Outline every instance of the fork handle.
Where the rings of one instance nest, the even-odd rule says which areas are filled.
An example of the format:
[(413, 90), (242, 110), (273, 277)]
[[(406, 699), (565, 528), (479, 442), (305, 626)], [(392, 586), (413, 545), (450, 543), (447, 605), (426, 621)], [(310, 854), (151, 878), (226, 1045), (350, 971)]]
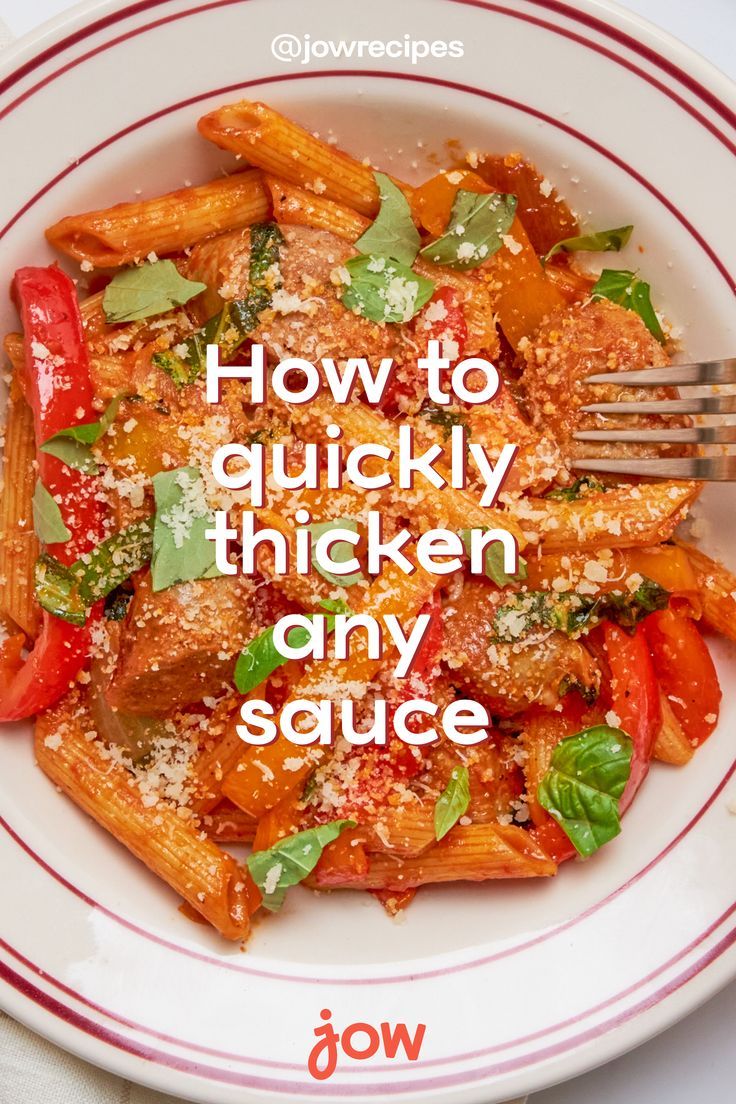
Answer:
[(592, 374), (583, 381), (589, 384), (617, 384), (621, 386), (669, 386), (723, 384), (736, 383), (736, 358), (726, 358), (719, 360), (711, 360), (695, 363), (631, 371)]
[(582, 470), (642, 476), (648, 478), (679, 479), (702, 481), (729, 482), (736, 481), (736, 455), (657, 459), (640, 459), (623, 457), (606, 459), (577, 460), (572, 462), (572, 467)]

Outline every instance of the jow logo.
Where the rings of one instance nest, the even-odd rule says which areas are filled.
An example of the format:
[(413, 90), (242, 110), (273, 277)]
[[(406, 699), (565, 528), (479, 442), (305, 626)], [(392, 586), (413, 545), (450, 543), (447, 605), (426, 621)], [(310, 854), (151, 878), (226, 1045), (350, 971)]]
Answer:
[[(360, 1060), (372, 1058), (381, 1048), (387, 1058), (394, 1059), (401, 1047), (410, 1061), (418, 1060), (426, 1029), (426, 1024), (417, 1024), (412, 1037), (405, 1023), (392, 1024), (383, 1021), (378, 1028), (366, 1022), (358, 1022), (348, 1025), (341, 1034), (335, 1031), (332, 1023), (327, 1022), (313, 1030), (317, 1040), (311, 1051), (308, 1062), (308, 1068), (313, 1079), (324, 1080), (330, 1078), (335, 1071), (338, 1059), (338, 1046), (347, 1057)], [(332, 1015), (331, 1009), (323, 1009), (320, 1013), (322, 1020), (329, 1021)]]

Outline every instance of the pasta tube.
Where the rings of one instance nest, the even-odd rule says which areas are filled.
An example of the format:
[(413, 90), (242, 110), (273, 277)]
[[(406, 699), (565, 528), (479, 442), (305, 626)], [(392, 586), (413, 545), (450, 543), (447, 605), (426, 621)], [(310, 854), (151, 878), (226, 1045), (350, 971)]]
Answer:
[(218, 807), (202, 817), (202, 827), (212, 840), (223, 843), (242, 842), (253, 843), (258, 822), (227, 801), (222, 801)]
[[(323, 142), (305, 129), (264, 103), (245, 100), (219, 108), (199, 119), (198, 128), (203, 136), (220, 147), (242, 155), (247, 161), (268, 173), (314, 191), (324, 197), (344, 204), (369, 217), (374, 217), (379, 208), (379, 194), (372, 170), (351, 156)], [(396, 181), (408, 195), (413, 189)]]
[(151, 199), (130, 203), (122, 203), (106, 209), (66, 217), (47, 229), (46, 236), (49, 242), (65, 254), (98, 267), (108, 267), (129, 264), (154, 252), (158, 254), (176, 253), (205, 238), (265, 219), (270, 211), (269, 198), (258, 170), (250, 170), (193, 187), (184, 188)]
[[(556, 873), (557, 867), (525, 829), (511, 825), (474, 825), (454, 827), (444, 839), (418, 857), (399, 860), (393, 856), (371, 855), (368, 873), (359, 879), (349, 879), (343, 884), (350, 888), (401, 890), (423, 884), (460, 880), (481, 881), (492, 879), (549, 876)], [(331, 885), (338, 889), (339, 884), (333, 881)]]
[(703, 618), (706, 625), (732, 640), (736, 640), (736, 576), (697, 548), (683, 542), (678, 542), (680, 548), (685, 551), (698, 578), (700, 598), (702, 602)]
[(546, 553), (551, 552), (603, 548), (622, 548), (653, 545), (670, 539), (677, 526), (687, 514), (690, 506), (700, 492), (700, 483), (663, 481), (659, 483), (617, 487), (604, 492), (591, 494), (574, 501), (532, 498), (513, 501), (509, 511), (531, 540), (538, 540)]
[(222, 781), (228, 770), (237, 763), (242, 754), (243, 744), (235, 729), (236, 710), (239, 700), (233, 696), (217, 704), (208, 724), (208, 734), (212, 740), (199, 754), (192, 765), (192, 780), (195, 795), (189, 804), (193, 811), (199, 814), (207, 814), (222, 802)]
[(104, 746), (98, 739), (88, 740), (84, 733), (94, 727), (78, 695), (72, 691), (57, 705), (39, 716), (36, 726), (35, 748), (37, 761), (44, 773), (78, 805), (168, 884), (225, 937), (234, 940), (245, 940), (249, 931), (251, 913), (257, 905), (257, 893), (247, 870), (208, 839), (201, 839), (190, 823), (182, 819), (175, 808), (161, 803), (153, 807), (147, 806), (127, 770), (105, 754)]
[(34, 531), (32, 511), (32, 499), (36, 477), (34, 465), (36, 451), (32, 410), (22, 397), (9, 400), (3, 461), (3, 482), (0, 500), (0, 612), (11, 619), (28, 636), (35, 637), (40, 623), (40, 610), (35, 600), (34, 585), (34, 566), (39, 553), (39, 543)]

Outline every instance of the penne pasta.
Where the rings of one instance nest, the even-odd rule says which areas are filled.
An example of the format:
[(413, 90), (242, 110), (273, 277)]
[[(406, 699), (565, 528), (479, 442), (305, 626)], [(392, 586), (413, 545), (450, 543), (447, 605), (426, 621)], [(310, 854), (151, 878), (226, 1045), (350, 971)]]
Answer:
[(424, 852), (435, 843), (434, 808), (432, 803), (412, 803), (395, 807), (389, 807), (381, 812), (369, 826), (366, 842), (366, 850), (370, 852), (386, 852), (392, 855), (403, 857), (416, 857)]
[(254, 838), (258, 823), (254, 818), (250, 817), (227, 800), (223, 800), (217, 807), (210, 812), (202, 816), (201, 824), (207, 835), (215, 842), (228, 843), (252, 843)]
[(700, 484), (694, 483), (663, 481), (659, 483), (613, 488), (605, 492), (594, 493), (573, 501), (533, 498), (516, 500), (510, 504), (509, 511), (530, 540), (542, 545), (544, 553), (586, 549), (648, 546), (669, 540), (677, 526), (687, 514), (691, 504), (700, 492)]
[[(24, 366), (24, 346), (23, 335), (20, 333), (8, 333), (4, 339), (3, 346), (5, 352), (12, 365), (14, 375), (13, 384), (19, 394), (22, 389), (23, 383), (22, 379)], [(14, 397), (12, 391), (10, 397)]]
[(2, 470), (2, 491), (0, 495), (0, 613), (9, 618), (29, 637), (35, 637), (40, 624), (40, 610), (35, 599), (34, 584), (34, 566), (39, 553), (39, 544), (33, 525), (32, 498), (36, 479), (35, 462), (36, 450), (32, 412), (24, 398), (9, 399)]
[(161, 802), (153, 807), (145, 804), (129, 773), (108, 755), (99, 739), (87, 740), (85, 733), (94, 726), (78, 695), (73, 692), (37, 719), (35, 745), (37, 762), (45, 774), (80, 807), (142, 861), (224, 936), (233, 940), (245, 940), (249, 931), (251, 913), (257, 905), (257, 895), (248, 871), (209, 840), (201, 839), (190, 823), (179, 816), (176, 809)]
[[(36, 718), (35, 757), (50, 781), (184, 899), (179, 911), (234, 941), (247, 938), (257, 908), (277, 911), (289, 887), (364, 889), (395, 916), (424, 883), (550, 877), (562, 861), (590, 854), (618, 833), (620, 816), (645, 780), (649, 758), (684, 765), (718, 724), (722, 687), (698, 622), (736, 641), (736, 574), (673, 535), (702, 488), (696, 482), (575, 478), (590, 450), (579, 439), (593, 401), (630, 395), (616, 383), (589, 384), (600, 373), (667, 364), (670, 337), (659, 325), (644, 275), (611, 268), (595, 283), (566, 254), (592, 245), (609, 252), (627, 244), (630, 226), (569, 242), (579, 228), (551, 184), (518, 155), (470, 153), (413, 188), (385, 175), (263, 103), (241, 100), (203, 115), (198, 132), (237, 159), (241, 172), (154, 197), (64, 217), (46, 231), (47, 240), (93, 275), (86, 299), (58, 265), (17, 269), (12, 292), (23, 331), (4, 338), (12, 365), (0, 504), (0, 719)], [(673, 455), (669, 445), (618, 442), (617, 455)], [(480, 359), (497, 363), (499, 386), (486, 388)], [(223, 848), (227, 843), (253, 846), (245, 865)], [(430, 342), (438, 343), (446, 368), (426, 364)]]
[(689, 561), (697, 575), (704, 622), (711, 628), (732, 640), (736, 640), (736, 576), (720, 564), (692, 545), (684, 542), (678, 542), (678, 546), (687, 554)]
[[(401, 890), (423, 884), (459, 880), (480, 881), (503, 878), (552, 876), (556, 873), (556, 865), (526, 831), (520, 827), (485, 824), (454, 827), (444, 839), (418, 857), (401, 859), (391, 856), (371, 855), (368, 874), (344, 883), (346, 888), (383, 889)], [(333, 888), (339, 888), (338, 883), (332, 882)]]
[(349, 207), (303, 188), (286, 180), (265, 174), (264, 181), (271, 195), (275, 222), (283, 224), (309, 226), (327, 231), (353, 244), (371, 224), (371, 220)]
[[(270, 174), (314, 191), (320, 195), (344, 204), (369, 217), (376, 216), (379, 204), (378, 188), (371, 169), (346, 153), (321, 141), (298, 124), (263, 103), (245, 100), (219, 108), (199, 119), (198, 128), (203, 136), (218, 146), (241, 155), (251, 164)], [(411, 189), (401, 183), (402, 190), (410, 195)]]
[(584, 583), (585, 594), (594, 595), (635, 587), (640, 578), (651, 579), (670, 593), (670, 600), (679, 611), (697, 619), (701, 616), (702, 606), (696, 573), (685, 549), (671, 544), (649, 548), (623, 548), (605, 549), (598, 557), (594, 552), (571, 549), (566, 552), (545, 553), (538, 557), (531, 557), (527, 565), (526, 585), (531, 590), (564, 590), (575, 591)]
[(190, 806), (197, 815), (209, 814), (222, 800), (222, 781), (227, 771), (238, 762), (243, 752), (243, 743), (236, 731), (237, 711), (240, 703), (238, 698), (228, 697), (217, 704), (208, 724), (208, 735), (211, 741), (200, 752), (193, 764), (191, 773), (195, 796), (190, 802)]
[(65, 254), (98, 267), (114, 267), (132, 263), (153, 254), (175, 254), (203, 239), (265, 219), (270, 213), (269, 198), (260, 173), (254, 169), (192, 187), (183, 188), (158, 197), (131, 203), (122, 203), (106, 209), (66, 217), (47, 229), (46, 236), (51, 244)]

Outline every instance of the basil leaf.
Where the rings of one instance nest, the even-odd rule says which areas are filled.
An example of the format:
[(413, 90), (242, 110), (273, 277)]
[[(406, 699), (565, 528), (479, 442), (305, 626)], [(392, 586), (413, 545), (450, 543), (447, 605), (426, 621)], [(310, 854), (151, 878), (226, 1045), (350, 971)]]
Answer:
[[(288, 662), (288, 657), (278, 651), (273, 640), (275, 625), (265, 629), (242, 650), (236, 663), (234, 674), (235, 687), (242, 694), (248, 694), (269, 677), (279, 667)], [(288, 638), (289, 645), (296, 648), (304, 645), (308, 639), (308, 631), (302, 626), (295, 626), (289, 631)], [(349, 613), (349, 607), (341, 600), (326, 600), (319, 602), (319, 607), (333, 615)], [(326, 627), (328, 632), (332, 632), (335, 624), (334, 616), (327, 616)]]
[(607, 618), (627, 630), (633, 630), (639, 622), (651, 613), (665, 608), (669, 605), (670, 593), (658, 583), (647, 577), (642, 577), (642, 581), (633, 593), (614, 591), (601, 596), (598, 600), (598, 607), (594, 612), (599, 619)]
[[(495, 541), (484, 550), (484, 574), (501, 588), (517, 581), (522, 581), (528, 577), (527, 562), (523, 557), (518, 556), (518, 572), (514, 575), (510, 575), (505, 571), (504, 562), (504, 547), (500, 542)], [(470, 556), (472, 529), (462, 529), (457, 532), (463, 543), (467, 555)], [(487, 531), (487, 527), (481, 527), (481, 531)]]
[(464, 270), (476, 268), (499, 250), (514, 220), (517, 204), (516, 196), (503, 193), (480, 194), (460, 189), (455, 197), (447, 229), (441, 237), (425, 246), (421, 251), (421, 256), (434, 264), (447, 265), (455, 269)]
[[(364, 578), (363, 572), (359, 570), (348, 575), (340, 576), (324, 568), (317, 560), (314, 550), (314, 545), (321, 536), (338, 528), (347, 529), (354, 533), (358, 531), (358, 525), (354, 519), (346, 518), (341, 518), (325, 522), (312, 523), (304, 527), (312, 533), (313, 542), (312, 565), (319, 574), (329, 582), (337, 586), (350, 587)], [(332, 545), (330, 551), (330, 559), (334, 564), (345, 563), (355, 555), (355, 548), (345, 540)]]
[(633, 744), (630, 738), (619, 729), (601, 724), (564, 739), (554, 748), (550, 766), (538, 787), (537, 794), (540, 803), (558, 823), (582, 856), (589, 856), (620, 832), (619, 803), (630, 775)]
[(415, 316), (432, 296), (435, 286), (433, 282), (417, 274), (408, 266), (380, 255), (360, 255), (349, 258), (344, 266), (348, 273), (350, 282), (343, 285), (340, 297), (345, 307), (375, 322), (405, 323)]
[[(277, 650), (273, 638), (275, 626), (270, 626), (247, 644), (238, 657), (234, 672), (234, 680), (237, 690), (242, 694), (249, 694), (289, 659)], [(288, 635), (288, 643), (293, 647), (300, 647), (307, 642), (308, 636), (307, 631), (301, 626), (293, 626)]]
[(271, 912), (278, 911), (283, 904), (286, 889), (299, 883), (314, 870), (326, 845), (337, 839), (345, 829), (356, 827), (356, 822), (347, 818), (301, 831), (278, 841), (273, 847), (267, 850), (253, 852), (246, 860), (251, 876), (261, 892), (263, 906)]
[(557, 242), (542, 258), (542, 263), (546, 263), (551, 257), (560, 252), (590, 251), (595, 252), (618, 251), (627, 244), (634, 229), (633, 224), (627, 226), (605, 230), (575, 237), (570, 237)]
[(590, 475), (585, 475), (575, 480), (571, 486), (563, 488), (556, 488), (546, 493), (545, 498), (549, 499), (572, 502), (581, 499), (588, 493), (603, 493), (607, 491), (608, 487)]
[(467, 767), (461, 766), (453, 769), (448, 782), (435, 804), (434, 817), (435, 838), (440, 841), (466, 812), (470, 803), (469, 776)]
[(63, 520), (59, 506), (39, 478), (36, 483), (32, 499), (32, 512), (35, 532), (40, 542), (46, 544), (65, 543), (70, 540), (72, 535)]
[(280, 247), (284, 241), (283, 235), (276, 222), (263, 222), (250, 225), (250, 254), (249, 283), (251, 289), (262, 287), (270, 292), (280, 285), (280, 277), (269, 272), (273, 266), (278, 266), (280, 255)]
[(355, 243), (355, 247), (360, 253), (385, 256), (410, 266), (415, 259), (421, 244), (420, 236), (413, 221), (409, 204), (402, 191), (384, 173), (374, 172), (374, 178), (378, 187), (381, 203), (379, 213), (372, 224)]
[(172, 349), (159, 351), (153, 354), (151, 358), (152, 363), (167, 374), (178, 387), (194, 383), (204, 368), (206, 355), (206, 346), (201, 349), (201, 359), (194, 353), (199, 351), (199, 337), (197, 333), (180, 344), (187, 348), (187, 356), (191, 361), (183, 358)]
[(228, 362), (257, 327), (260, 315), (270, 305), (272, 294), (281, 284), (278, 266), (283, 235), (275, 222), (253, 224), (250, 229), (249, 293), (246, 297), (226, 302), (220, 312), (208, 320), (202, 328), (182, 341), (185, 351), (182, 357), (171, 351), (167, 354), (155, 354), (152, 359), (180, 386), (194, 382), (206, 370), (206, 346), (213, 343), (219, 346), (221, 363)]
[(171, 260), (159, 260), (128, 268), (117, 273), (106, 287), (103, 297), (103, 308), (108, 324), (135, 321), (158, 315), (184, 304), (206, 289), (206, 285), (182, 277)]
[(513, 644), (539, 628), (552, 629), (574, 637), (590, 630), (603, 619), (608, 619), (630, 631), (651, 612), (666, 608), (670, 593), (653, 580), (644, 577), (636, 591), (612, 591), (595, 596), (584, 595), (574, 592), (529, 591), (515, 595), (496, 611), (494, 619), (495, 640)]
[[(246, 298), (226, 302), (221, 311), (206, 322), (203, 328), (188, 337), (181, 344), (187, 349), (182, 359), (173, 354), (163, 359), (155, 359), (161, 354), (154, 354), (153, 360), (180, 385), (193, 382), (206, 371), (206, 345), (215, 344), (219, 346), (221, 362), (225, 363), (231, 359), (257, 326), (260, 313), (268, 307), (271, 297), (261, 289), (255, 289)], [(182, 362), (177, 366), (172, 357)]]
[(93, 457), (90, 446), (98, 441), (107, 431), (115, 420), (122, 397), (117, 395), (110, 403), (98, 421), (77, 425), (60, 430), (40, 446), (40, 451), (54, 456), (70, 467), (87, 474), (98, 475), (99, 469)]
[(215, 563), (215, 543), (205, 538), (205, 531), (214, 525), (213, 514), (207, 503), (201, 474), (195, 467), (184, 467), (157, 473), (152, 479), (156, 506), (153, 534), (153, 548), (151, 566), (153, 591), (160, 591), (178, 583), (196, 579), (210, 578), (220, 574)]
[(650, 285), (628, 270), (618, 270), (604, 269), (591, 291), (591, 298), (604, 298), (638, 314), (654, 337), (661, 343), (665, 343), (665, 337), (650, 298)]
[(46, 553), (42, 553), (37, 559), (34, 569), (34, 578), (35, 596), (42, 608), (53, 615), (75, 625), (81, 626), (85, 624), (88, 608), (79, 594), (78, 580), (73, 568), (65, 565)]
[(153, 520), (149, 518), (133, 524), (121, 532), (115, 533), (70, 565), (64, 565), (48, 554), (41, 555), (35, 565), (35, 594), (41, 607), (56, 616), (77, 625), (85, 624), (87, 610), (97, 601), (111, 593), (151, 559)]
[(449, 437), (453, 426), (460, 425), (467, 428), (467, 417), (463, 412), (436, 405), (430, 402), (421, 407), (418, 413), (430, 423), (438, 426), (442, 429), (445, 440)]

